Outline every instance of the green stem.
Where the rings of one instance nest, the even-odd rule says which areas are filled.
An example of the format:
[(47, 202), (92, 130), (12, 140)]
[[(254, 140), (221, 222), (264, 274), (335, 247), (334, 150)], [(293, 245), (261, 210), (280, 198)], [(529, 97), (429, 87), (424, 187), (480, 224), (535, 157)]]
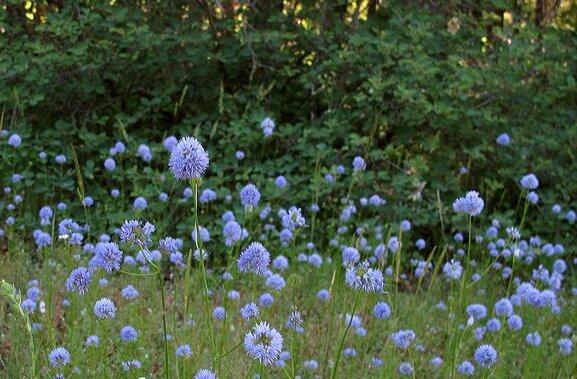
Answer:
[(335, 363), (331, 377), (333, 379), (337, 378), (336, 377), (337, 372), (338, 368), (338, 365), (344, 344), (345, 338), (351, 326), (355, 312), (360, 296), (361, 292), (359, 291), (356, 296), (354, 304), (352, 310), (350, 319), (340, 341), (339, 346), (335, 360)]
[(168, 345), (167, 334), (166, 319), (166, 315), (165, 298), (163, 284), (162, 274), (159, 268), (157, 272), (160, 290), (161, 292), (162, 311), (163, 329), (164, 344), (165, 356), (165, 377), (168, 379), (169, 377), (169, 364)]

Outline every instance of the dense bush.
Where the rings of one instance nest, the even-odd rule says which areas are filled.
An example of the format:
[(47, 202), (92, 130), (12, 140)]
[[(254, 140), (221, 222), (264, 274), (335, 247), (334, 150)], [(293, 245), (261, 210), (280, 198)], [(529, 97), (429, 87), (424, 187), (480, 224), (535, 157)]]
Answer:
[[(434, 209), (438, 195), (443, 202), (470, 188), (478, 188), (489, 205), (505, 210), (518, 199), (518, 173), (536, 171), (544, 185), (540, 212), (559, 202), (565, 210), (575, 205), (577, 174), (567, 169), (575, 164), (577, 86), (575, 80), (577, 39), (569, 27), (575, 10), (562, 12), (555, 27), (534, 26), (532, 9), (513, 2), (483, 2), (450, 6), (431, 2), (394, 2), (376, 7), (377, 1), (360, 10), (345, 2), (270, 3), (253, 7), (222, 1), (222, 8), (176, 1), (140, 5), (130, 2), (21, 3), (11, 0), (0, 12), (3, 28), (0, 91), (3, 127), (34, 143), (16, 156), (3, 142), (2, 178), (8, 178), (15, 170), (24, 175), (26, 191), (37, 196), (34, 212), (43, 204), (77, 197), (73, 166), (39, 169), (38, 150), (46, 150), (50, 163), (56, 154), (64, 153), (71, 160), (74, 145), (89, 194), (98, 198), (120, 184), (127, 205), (136, 196), (157, 197), (161, 185), (155, 172), (164, 165), (160, 143), (166, 135), (196, 135), (216, 159), (206, 184), (222, 192), (235, 181), (269, 182), (282, 173), (289, 179), (292, 202), (311, 204), (311, 193), (329, 203), (339, 203), (329, 195), (350, 185), (344, 181), (328, 187), (322, 178), (339, 164), (347, 165), (356, 154), (367, 157), (369, 174), (356, 184), (356, 194), (367, 196), (377, 192), (388, 200), (389, 212), (397, 219), (410, 216), (426, 235), (440, 228)], [(144, 169), (133, 160), (119, 162), (121, 174), (107, 174), (102, 164), (115, 140), (124, 141), (134, 156), (140, 143), (151, 143), (155, 158)], [(258, 125), (266, 116), (276, 120), (277, 128), (272, 138), (264, 139)], [(548, 224), (542, 216), (540, 233), (568, 233), (568, 229)], [(52, 169), (65, 174), (56, 189), (48, 179)], [(500, 133), (511, 135), (511, 144), (505, 147), (494, 144)], [(236, 149), (246, 151), (246, 159), (240, 164), (234, 156)], [(182, 191), (173, 186), (163, 190)]]

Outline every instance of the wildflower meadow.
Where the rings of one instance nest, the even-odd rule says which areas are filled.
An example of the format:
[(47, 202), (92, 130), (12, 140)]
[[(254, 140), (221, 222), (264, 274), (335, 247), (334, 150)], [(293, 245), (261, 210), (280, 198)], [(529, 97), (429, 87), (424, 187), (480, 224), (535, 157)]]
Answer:
[[(0, 378), (192, 378), (196, 379), (287, 378), (577, 378), (577, 289), (575, 148), (577, 144), (575, 103), (577, 90), (573, 76), (577, 60), (565, 47), (576, 41), (577, 12), (561, 4), (555, 17), (535, 13), (534, 2), (516, 2), (505, 10), (478, 3), (504, 20), (502, 29), (484, 42), (487, 21), (465, 7), (430, 1), (426, 9), (401, 2), (346, 1), (344, 10), (324, 1), (279, 1), (281, 12), (260, 4), (198, 2), (201, 10), (177, 1), (169, 5), (79, 2), (75, 5), (12, 1), (0, 13), (0, 30), (17, 43), (25, 39), (35, 53), (16, 49), (1, 61), (0, 174)], [(518, 79), (545, 88), (530, 95), (550, 99), (555, 85), (558, 100), (546, 105), (502, 93), (518, 91)], [(443, 56), (425, 40), (435, 25), (440, 43), (460, 49), (461, 59)], [(314, 29), (331, 45), (318, 48), (312, 56), (283, 50), (314, 42)], [(490, 71), (506, 73), (504, 87), (494, 89), (486, 99)], [(544, 56), (529, 57), (533, 38), (539, 38)], [(244, 74), (234, 71), (229, 52), (245, 63)], [(404, 62), (387, 63), (373, 56), (385, 52)], [(132, 58), (123, 75), (114, 67)], [(319, 81), (310, 82), (309, 70), (319, 70)], [(525, 119), (516, 116), (520, 106), (532, 114)], [(51, 89), (50, 75), (59, 75), (58, 88)], [(341, 26), (353, 34), (345, 38), (336, 32)], [(52, 69), (42, 65), (40, 59), (54, 59)], [(34, 87), (21, 75), (37, 75)], [(521, 66), (527, 70), (517, 78), (511, 72)], [(303, 86), (295, 95), (284, 85)], [(534, 25), (526, 25), (529, 17), (543, 17)], [(226, 44), (237, 37), (241, 50)], [(156, 65), (145, 60), (152, 50)], [(347, 62), (357, 62), (347, 75)], [(466, 47), (479, 38), (483, 45)], [(277, 51), (276, 37), (285, 41)], [(315, 19), (318, 8), (326, 19)]]

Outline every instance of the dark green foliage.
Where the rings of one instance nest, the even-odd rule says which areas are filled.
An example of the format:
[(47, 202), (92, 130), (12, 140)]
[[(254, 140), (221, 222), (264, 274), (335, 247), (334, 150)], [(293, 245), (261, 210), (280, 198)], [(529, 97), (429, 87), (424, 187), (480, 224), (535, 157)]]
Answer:
[[(558, 201), (566, 210), (577, 205), (574, 196), (577, 190), (574, 153), (577, 141), (577, 63), (574, 8), (563, 11), (555, 27), (533, 22), (533, 10), (511, 1), (457, 2), (399, 1), (357, 10), (352, 2), (311, 1), (295, 2), (270, 1), (253, 9), (225, 0), (218, 9), (210, 1), (110, 2), (33, 2), (33, 20), (27, 19), (23, 3), (11, 0), (0, 12), (2, 28), (0, 70), (0, 101), (3, 111), (3, 128), (22, 134), (26, 146), (17, 155), (3, 146), (2, 179), (7, 179), (14, 171), (24, 174), (26, 191), (38, 197), (37, 206), (76, 196), (75, 176), (71, 163), (60, 181), (54, 184), (54, 155), (63, 151), (71, 161), (71, 143), (77, 151), (88, 194), (101, 199), (112, 187), (122, 188), (125, 209), (138, 194), (155, 199), (159, 191), (180, 188), (158, 181), (158, 171), (165, 171), (167, 156), (159, 142), (168, 135), (195, 135), (208, 148), (212, 159), (206, 185), (224, 193), (236, 193), (235, 183), (253, 182), (273, 186), (273, 178), (283, 173), (291, 184), (284, 202), (308, 206), (317, 194), (323, 204), (339, 204), (331, 195), (349, 186), (344, 180), (331, 187), (325, 186), (323, 176), (341, 162), (349, 169), (354, 155), (366, 155), (369, 171), (352, 191), (355, 197), (379, 193), (388, 200), (387, 220), (410, 219), (426, 235), (438, 230), (437, 191), (445, 204), (468, 189), (479, 189), (488, 204), (512, 216), (519, 196), (518, 179), (527, 172), (536, 172), (542, 184), (541, 205), (532, 212), (541, 233), (568, 233), (568, 228), (551, 225), (549, 207)], [(101, 165), (115, 140), (125, 141), (133, 156), (120, 163), (123, 169), (109, 176)], [(151, 143), (156, 158), (145, 168), (134, 155), (139, 143)], [(258, 124), (267, 115), (275, 120), (278, 128), (272, 138), (265, 141)], [(38, 150), (29, 150), (31, 141), (51, 154), (45, 169), (39, 169)], [(495, 138), (505, 131), (513, 140), (509, 148), (495, 145)], [(460, 19), (461, 27), (454, 35), (446, 29), (451, 16)], [(233, 154), (238, 148), (248, 153), (240, 168)], [(106, 209), (112, 227), (119, 223), (113, 209)], [(468, 167), (468, 175), (459, 175), (460, 166)], [(504, 11), (512, 13), (512, 23), (506, 22)], [(320, 217), (336, 217), (338, 209)]]

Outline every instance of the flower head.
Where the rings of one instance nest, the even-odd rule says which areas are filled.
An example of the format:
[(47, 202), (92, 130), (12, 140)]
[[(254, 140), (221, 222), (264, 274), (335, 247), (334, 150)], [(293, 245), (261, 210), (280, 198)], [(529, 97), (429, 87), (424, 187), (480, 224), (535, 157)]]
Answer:
[(108, 272), (112, 272), (114, 270), (119, 270), (122, 261), (123, 255), (122, 251), (119, 249), (117, 244), (113, 242), (101, 242), (95, 245), (94, 252), (94, 262), (96, 266), (102, 268)]
[(110, 299), (106, 298), (102, 298), (96, 302), (93, 309), (94, 313), (97, 318), (103, 319), (107, 319), (114, 318), (116, 313), (116, 308), (114, 304)]
[(121, 227), (119, 233), (120, 241), (123, 243), (129, 243), (133, 245), (143, 244), (144, 245), (148, 244), (150, 241), (152, 233), (156, 230), (155, 226), (146, 221), (146, 223), (133, 220), (125, 221)]
[(72, 271), (69, 277), (66, 281), (66, 287), (68, 291), (77, 291), (82, 296), (87, 290), (87, 288), (92, 278), (92, 273), (93, 272), (82, 266), (77, 268)]
[(493, 346), (486, 344), (478, 347), (474, 354), (474, 359), (480, 366), (485, 367), (489, 367), (493, 365), (497, 360), (497, 352)]
[(264, 321), (257, 324), (253, 327), (252, 331), (245, 334), (244, 342), (244, 346), (248, 355), (265, 365), (270, 365), (276, 361), (277, 361), (282, 350), (283, 344), (283, 338), (281, 334)]
[(172, 150), (169, 161), (169, 167), (176, 178), (180, 180), (197, 179), (201, 179), (209, 165), (209, 156), (200, 143), (194, 137), (183, 137)]
[(523, 189), (534, 190), (538, 188), (539, 187), (539, 183), (538, 179), (535, 174), (531, 173), (529, 173), (521, 178), (520, 180), (520, 184)]
[(262, 275), (268, 268), (270, 261), (270, 255), (266, 248), (262, 244), (258, 242), (253, 242), (242, 252), (238, 259), (238, 267), (240, 272), (247, 273), (253, 273), (258, 275)]
[(62, 347), (58, 347), (56, 348), (50, 352), (49, 356), (49, 360), (50, 364), (54, 367), (61, 367), (66, 365), (70, 362), (71, 358), (70, 354), (66, 348)]
[(480, 197), (478, 192), (474, 191), (469, 191), (465, 197), (461, 197), (456, 199), (453, 204), (453, 210), (457, 213), (466, 213), (472, 216), (478, 216), (482, 211), (484, 207), (484, 201)]
[(241, 204), (246, 208), (251, 209), (257, 207), (261, 197), (261, 195), (257, 187), (253, 184), (249, 184), (242, 188), (240, 192)]
[(377, 269), (369, 268), (369, 262), (366, 261), (356, 266), (351, 266), (347, 268), (345, 276), (346, 282), (350, 288), (367, 292), (383, 292), (384, 280), (382, 272)]

